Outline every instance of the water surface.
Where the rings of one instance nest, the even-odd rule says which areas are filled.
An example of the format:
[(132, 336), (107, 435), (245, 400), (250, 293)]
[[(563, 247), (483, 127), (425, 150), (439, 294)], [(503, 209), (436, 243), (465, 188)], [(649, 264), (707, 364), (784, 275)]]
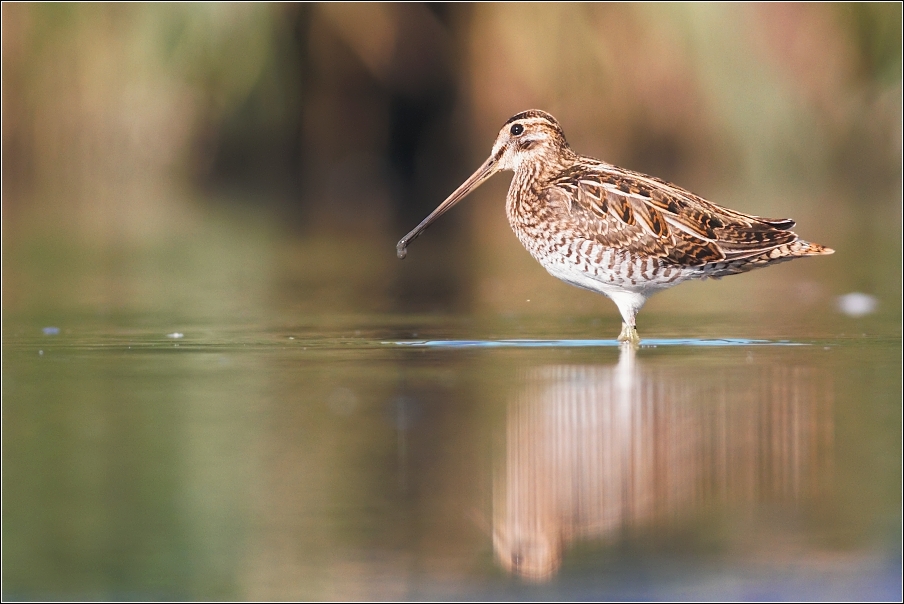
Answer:
[(292, 322), (218, 324), (149, 317), (72, 317), (6, 317), (3, 356), (4, 446), (4, 595), (9, 598), (340, 599), (667, 599), (896, 599), (900, 592), (900, 337), (890, 336), (749, 337), (743, 325), (720, 336), (710, 328), (646, 340), (633, 351), (582, 323), (431, 316), (361, 315)]

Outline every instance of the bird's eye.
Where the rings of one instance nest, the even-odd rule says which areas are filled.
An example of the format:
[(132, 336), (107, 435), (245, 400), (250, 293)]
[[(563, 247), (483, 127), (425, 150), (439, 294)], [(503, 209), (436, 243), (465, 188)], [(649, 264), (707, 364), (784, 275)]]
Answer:
[(521, 135), (523, 133), (524, 129), (523, 125), (515, 123), (511, 128), (510, 131), (512, 135), (517, 136)]

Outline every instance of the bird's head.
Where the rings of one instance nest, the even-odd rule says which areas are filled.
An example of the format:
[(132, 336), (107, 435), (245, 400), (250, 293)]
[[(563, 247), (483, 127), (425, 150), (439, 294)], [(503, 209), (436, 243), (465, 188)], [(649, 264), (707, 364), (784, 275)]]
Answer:
[(397, 244), (397, 254), (399, 258), (404, 258), (407, 252), (407, 245), (420, 234), (441, 215), (496, 173), (505, 170), (518, 170), (524, 166), (543, 167), (552, 167), (573, 156), (559, 124), (553, 116), (540, 110), (530, 110), (515, 115), (506, 122), (497, 137), (489, 157), (479, 168), (426, 218)]
[(538, 110), (530, 110), (517, 114), (508, 120), (498, 134), (488, 161), (496, 160), (495, 171), (516, 170), (526, 162), (553, 162), (569, 150), (564, 134), (556, 119), (548, 113)]

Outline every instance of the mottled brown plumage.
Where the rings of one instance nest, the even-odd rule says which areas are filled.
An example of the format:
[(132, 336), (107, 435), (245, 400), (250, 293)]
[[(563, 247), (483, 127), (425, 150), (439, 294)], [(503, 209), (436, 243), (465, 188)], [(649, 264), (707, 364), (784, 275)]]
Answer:
[(728, 276), (799, 257), (834, 253), (831, 249), (801, 240), (791, 230), (794, 220), (765, 218), (741, 213), (717, 205), (663, 180), (573, 153), (556, 119), (541, 110), (530, 110), (511, 117), (501, 129), (488, 160), (416, 228), (397, 244), (398, 257), (405, 258), (407, 245), (443, 213), (496, 172), (513, 169), (514, 175), (507, 197), (506, 210), (511, 227), (527, 250), (554, 276), (576, 286), (605, 294), (617, 304), (624, 321), (619, 340), (638, 342), (634, 317), (651, 294), (690, 279)]

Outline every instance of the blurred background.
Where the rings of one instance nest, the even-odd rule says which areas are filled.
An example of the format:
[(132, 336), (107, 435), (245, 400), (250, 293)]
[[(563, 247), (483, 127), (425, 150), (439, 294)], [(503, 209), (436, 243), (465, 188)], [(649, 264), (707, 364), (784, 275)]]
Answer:
[(802, 237), (836, 248), (835, 257), (790, 264), (719, 283), (689, 284), (653, 298), (643, 315), (674, 311), (783, 310), (790, 294), (796, 307), (832, 309), (835, 296), (856, 290), (877, 298), (879, 311), (899, 312), (901, 278), (901, 7), (887, 3), (826, 5), (517, 5), (421, 4), (133, 5), (3, 5), (3, 304), (7, 313), (65, 303), (91, 312), (139, 311), (162, 304), (190, 315), (347, 312), (578, 313), (617, 317), (606, 300), (550, 279), (513, 238), (502, 210), (509, 178), (498, 176), (416, 242), (406, 262), (396, 261), (393, 245), (483, 161), (502, 122), (518, 111), (539, 107), (556, 115), (576, 151), (669, 180), (727, 207), (758, 215), (795, 218)]
[[(901, 565), (902, 11), (899, 3), (865, 4), (2, 4), (3, 599), (635, 599), (898, 599)], [(496, 349), (417, 346), (411, 340), (614, 338), (621, 320), (611, 301), (552, 279), (521, 247), (504, 218), (508, 175), (493, 178), (396, 258), (395, 244), (483, 162), (499, 129), (511, 115), (532, 107), (555, 114), (575, 151), (673, 182), (721, 205), (760, 216), (795, 218), (800, 236), (836, 249), (833, 256), (793, 262), (725, 280), (685, 284), (652, 297), (639, 317), (641, 336), (673, 339), (627, 358), (612, 346)], [(674, 345), (680, 338), (769, 338), (771, 343), (733, 348)]]

